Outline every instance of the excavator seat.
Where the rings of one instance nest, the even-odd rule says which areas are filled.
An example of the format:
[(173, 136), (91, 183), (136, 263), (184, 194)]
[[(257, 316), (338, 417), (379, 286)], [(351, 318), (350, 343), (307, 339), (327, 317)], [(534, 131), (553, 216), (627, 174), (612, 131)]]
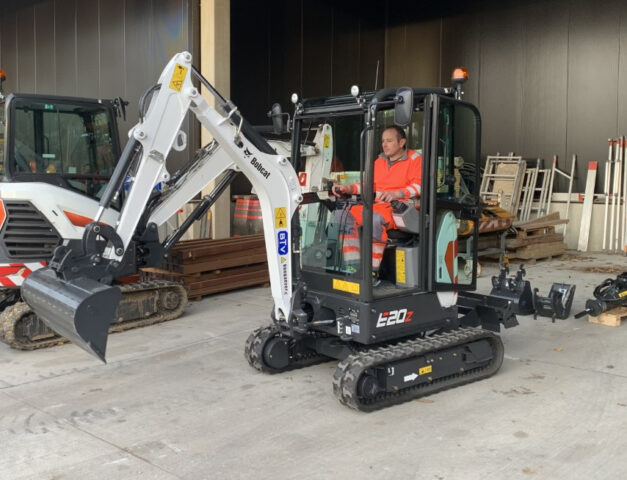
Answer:
[(406, 243), (411, 241), (417, 237), (417, 234), (397, 229), (387, 230), (388, 240), (387, 245), (397, 245)]

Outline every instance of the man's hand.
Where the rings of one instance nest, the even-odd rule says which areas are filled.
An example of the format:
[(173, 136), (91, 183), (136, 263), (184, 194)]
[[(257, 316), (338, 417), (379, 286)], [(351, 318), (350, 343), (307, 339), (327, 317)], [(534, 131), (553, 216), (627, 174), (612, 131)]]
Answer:
[(391, 190), (389, 191), (377, 192), (377, 198), (379, 201), (386, 202), (391, 202), (394, 200), (399, 200), (404, 198), (404, 195), (402, 191), (398, 190)]
[(339, 197), (350, 194), (351, 188), (350, 190), (350, 186), (346, 185), (336, 184), (331, 187), (331, 192), (334, 196)]

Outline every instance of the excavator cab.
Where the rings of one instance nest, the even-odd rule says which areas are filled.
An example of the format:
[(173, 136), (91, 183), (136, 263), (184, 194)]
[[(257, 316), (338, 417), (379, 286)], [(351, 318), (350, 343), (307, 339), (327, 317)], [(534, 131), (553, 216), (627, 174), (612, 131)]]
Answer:
[[(352, 296), (359, 291), (359, 298), (370, 303), (373, 299), (437, 291), (442, 292), (474, 289), (476, 284), (476, 258), (472, 252), (459, 252), (472, 242), (459, 242), (457, 232), (463, 224), (475, 237), (479, 206), (478, 202), (479, 116), (474, 107), (437, 92), (416, 94), (412, 101), (413, 107), (404, 127), (407, 138), (407, 147), (422, 156), (422, 195), (417, 199), (395, 202), (393, 207), (396, 229), (390, 230), (380, 274), (382, 283), (374, 289), (371, 277), (372, 208), (376, 200), (372, 185), (374, 161), (379, 155), (381, 134), (388, 127), (397, 124), (396, 90), (362, 97), (361, 103), (345, 97), (346, 106), (341, 104), (341, 98), (304, 102), (294, 120), (294, 134), (298, 143), (307, 144), (312, 126), (327, 124), (332, 132), (335, 158), (340, 160), (345, 171), (330, 173), (330, 182), (348, 184), (359, 182), (362, 186), (362, 195), (341, 199), (317, 192), (307, 192), (299, 213), (301, 274), (307, 284), (326, 288), (335, 294)], [(359, 248), (346, 249), (346, 231), (352, 205), (363, 205), (363, 221), (358, 233)], [(347, 250), (351, 252), (352, 261), (350, 267), (344, 257)], [(365, 108), (368, 103), (376, 105), (374, 112)], [(297, 166), (300, 161), (299, 148), (295, 159)], [(359, 255), (356, 269), (354, 255)]]
[(68, 189), (97, 200), (102, 194), (120, 156), (120, 149), (116, 118), (118, 102), (110, 100), (99, 100), (29, 94), (10, 94), (0, 102), (6, 143), (2, 158), (2, 173), (5, 182), (42, 182)]

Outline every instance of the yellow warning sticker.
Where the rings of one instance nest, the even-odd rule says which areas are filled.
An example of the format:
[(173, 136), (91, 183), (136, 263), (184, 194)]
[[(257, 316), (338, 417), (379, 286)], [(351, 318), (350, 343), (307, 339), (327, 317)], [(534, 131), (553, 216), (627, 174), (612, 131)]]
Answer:
[(429, 366), (421, 367), (419, 370), (419, 375), (422, 375), (427, 374), (432, 372), (432, 365), (427, 365)]
[(401, 249), (397, 248), (396, 251), (396, 283), (400, 283), (403, 284), (407, 283), (406, 278), (405, 251)]
[(278, 228), (286, 228), (287, 224), (286, 207), (278, 207), (280, 208), (275, 208), (275, 227)]
[(182, 88), (188, 69), (188, 68), (183, 66), (179, 64), (176, 64), (169, 86), (173, 90), (180, 92)]
[(329, 148), (330, 146), (330, 135), (326, 134), (325, 133), (323, 140), (323, 147), (325, 148)]
[(333, 281), (333, 289), (349, 293), (358, 295), (360, 292), (360, 287), (359, 283), (351, 282), (346, 281), (334, 278)]

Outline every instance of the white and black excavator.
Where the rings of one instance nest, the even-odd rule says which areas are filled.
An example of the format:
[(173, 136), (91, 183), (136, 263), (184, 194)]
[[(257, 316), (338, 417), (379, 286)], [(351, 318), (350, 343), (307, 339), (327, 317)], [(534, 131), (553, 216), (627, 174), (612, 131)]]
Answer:
[[(111, 284), (113, 278), (140, 265), (156, 265), (189, 225), (209, 208), (239, 171), (245, 173), (260, 201), (274, 307), (267, 325), (252, 332), (245, 345), (245, 357), (259, 371), (276, 373), (332, 359), (340, 360), (333, 377), (333, 389), (340, 402), (356, 410), (371, 411), (484, 378), (497, 372), (503, 361), (503, 344), (495, 331), (518, 324), (510, 301), (471, 292), (476, 288), (476, 241), (458, 242), (458, 230), (477, 238), (479, 213), (480, 114), (474, 106), (461, 100), (461, 83), (451, 88), (401, 88), (362, 93), (355, 88), (351, 95), (303, 100), (294, 95), (295, 113), (288, 121), (291, 136), (290, 160), (277, 152), (247, 123), (233, 103), (223, 98), (194, 67), (189, 52), (176, 54), (162, 72), (142, 120), (130, 131), (130, 139), (101, 198), (99, 211), (86, 229), (80, 247), (58, 246), (49, 265), (32, 273), (22, 285), (23, 299), (52, 328), (104, 361), (109, 326), (120, 298), (119, 288)], [(409, 147), (422, 154), (421, 202), (399, 202), (394, 205), (396, 231), (391, 231), (380, 272), (381, 285), (373, 286), (371, 271), (373, 192), (373, 169), (383, 128), (396, 124), (406, 129)], [(164, 161), (171, 149), (185, 149), (186, 139), (179, 129), (190, 111), (214, 137), (194, 164), (175, 178), (170, 178)], [(355, 204), (363, 205), (363, 227), (359, 228), (360, 260), (358, 268), (347, 268), (341, 251), (346, 210)], [(205, 196), (181, 230), (160, 241), (157, 227), (209, 183), (216, 182), (213, 192)], [(103, 216), (119, 192), (130, 170), (134, 178), (115, 226), (103, 221)], [(345, 182), (361, 181), (361, 194), (338, 199), (330, 195), (325, 174)], [(316, 168), (305, 158), (316, 134), (321, 134), (326, 167)], [(216, 108), (210, 106), (193, 83), (196, 78), (216, 100)], [(166, 183), (163, 193), (151, 202), (151, 193), (158, 182)], [(343, 165), (341, 173), (331, 171), (331, 160)], [(275, 111), (273, 117), (280, 126), (285, 115)]]
[[(33, 350), (62, 343), (66, 340), (44, 324), (20, 298), (20, 286), (29, 274), (47, 265), (56, 247), (63, 244), (70, 249), (80, 247), (85, 226), (91, 223), (99, 208), (99, 198), (104, 192), (120, 156), (117, 117), (125, 115), (125, 102), (121, 99), (97, 99), (35, 94), (11, 93), (5, 97), (0, 87), (0, 340), (17, 349)], [(188, 296), (182, 286), (174, 282), (152, 281), (139, 282), (137, 278), (119, 275), (114, 280), (124, 294), (111, 328), (113, 332), (177, 318), (183, 313)], [(118, 219), (125, 195), (123, 190), (102, 212), (101, 221), (113, 225)], [(0, 86), (4, 74), (0, 70)]]

